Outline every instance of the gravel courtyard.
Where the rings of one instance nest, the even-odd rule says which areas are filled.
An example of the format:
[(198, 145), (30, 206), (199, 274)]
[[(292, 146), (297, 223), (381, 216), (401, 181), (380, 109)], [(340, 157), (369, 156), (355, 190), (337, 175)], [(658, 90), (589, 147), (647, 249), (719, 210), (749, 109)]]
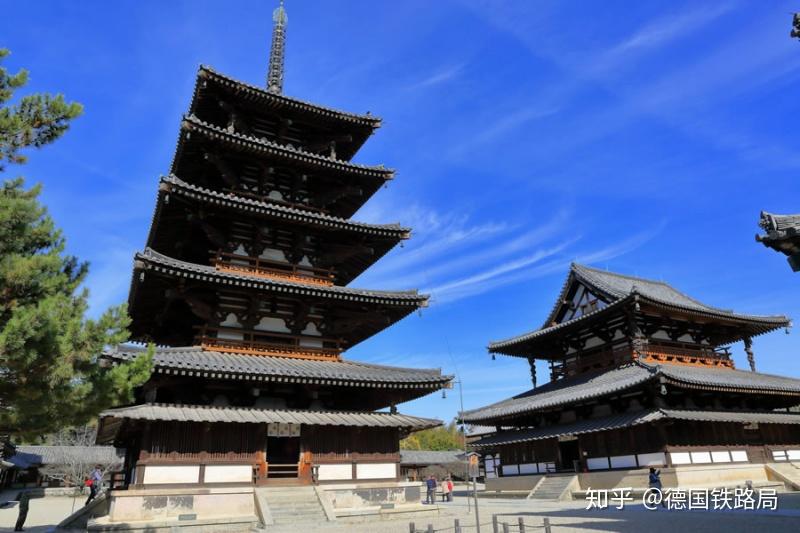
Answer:
[[(482, 533), (491, 533), (492, 514), (496, 514), (501, 522), (516, 524), (519, 516), (523, 517), (528, 532), (542, 533), (542, 518), (549, 517), (553, 533), (582, 532), (627, 532), (668, 533), (713, 532), (742, 532), (765, 531), (775, 533), (800, 531), (800, 493), (780, 495), (778, 511), (648, 511), (640, 505), (629, 506), (622, 510), (610, 509), (601, 511), (584, 509), (585, 502), (541, 502), (528, 500), (487, 498), (479, 500)], [(342, 522), (322, 524), (315, 530), (336, 533), (408, 533), (410, 520), (414, 522), (418, 530), (425, 531), (430, 522), (437, 531), (453, 531), (454, 518), (459, 518), (464, 532), (475, 532), (474, 508), (468, 515), (465, 497), (457, 497), (454, 502), (438, 505), (438, 514), (422, 517), (355, 523)], [(32, 500), (25, 531), (34, 532), (46, 532), (71, 512), (73, 500), (64, 496)], [(0, 509), (0, 531), (11, 531), (17, 516), (16, 507)], [(277, 533), (301, 533), (295, 528), (269, 529)], [(75, 502), (76, 508), (83, 504), (80, 498)]]

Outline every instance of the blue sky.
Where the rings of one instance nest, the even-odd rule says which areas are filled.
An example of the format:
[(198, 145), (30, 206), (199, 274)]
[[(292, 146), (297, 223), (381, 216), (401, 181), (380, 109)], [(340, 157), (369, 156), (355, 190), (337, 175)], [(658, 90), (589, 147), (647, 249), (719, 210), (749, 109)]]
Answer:
[[(388, 2), (288, 0), (289, 25), (285, 91), (288, 95), (355, 112), (371, 111), (385, 122), (355, 160), (399, 169), (395, 181), (377, 194), (354, 218), (374, 222), (401, 222), (415, 228), (414, 236), (353, 283), (359, 287), (424, 289), (432, 294), (431, 306), (349, 351), (349, 358), (386, 364), (441, 368), (462, 378), (467, 409), (507, 397), (530, 388), (527, 362), (501, 356), (491, 362), (485, 344), (539, 327), (551, 307), (573, 260), (615, 271), (665, 280), (706, 303), (750, 313), (800, 315), (800, 274), (792, 274), (784, 258), (754, 241), (759, 211), (800, 212), (800, 140), (796, 118), (799, 114), (800, 42), (789, 39), (791, 12), (800, 9), (798, 2), (606, 2), (598, 3), (457, 0)], [(199, 63), (254, 84), (264, 84), (274, 3), (268, 1), (4, 2), (0, 44), (13, 50), (5, 66), (31, 70), (30, 90), (60, 91), (85, 105), (85, 112), (62, 141), (30, 156), (27, 166), (10, 168), (7, 177), (20, 173), (45, 185), (43, 199), (68, 237), (70, 251), (92, 263), (89, 285), (94, 313), (126, 299), (134, 251), (142, 249), (155, 201), (157, 177), (167, 171)], [(758, 370), (800, 377), (799, 333), (775, 332), (754, 341)], [(459, 409), (456, 391), (444, 399), (438, 394), (401, 406), (405, 412), (448, 419)], [(740, 345), (734, 351), (738, 368), (748, 367)]]

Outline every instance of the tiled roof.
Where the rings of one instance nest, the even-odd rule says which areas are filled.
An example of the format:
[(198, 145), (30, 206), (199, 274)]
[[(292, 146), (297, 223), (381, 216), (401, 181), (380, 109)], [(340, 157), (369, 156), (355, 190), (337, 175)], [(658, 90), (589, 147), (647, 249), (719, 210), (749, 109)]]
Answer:
[(715, 422), (753, 423), (774, 424), (788, 424), (795, 425), (800, 424), (800, 414), (796, 413), (772, 412), (736, 411), (708, 411), (696, 409), (687, 410), (681, 409), (659, 409), (665, 418), (692, 421)]
[[(347, 361), (320, 361), (267, 356), (259, 356), (209, 351), (198, 347), (175, 347), (171, 348), (158, 348), (155, 353), (153, 363), (156, 371), (171, 374), (211, 376), (234, 379), (282, 382), (296, 382), (326, 385), (346, 385), (376, 388), (441, 388), (453, 377), (442, 374), (440, 369), (418, 369), (394, 367)], [(144, 352), (142, 348), (122, 347), (104, 355), (109, 358), (119, 360), (132, 360)]]
[[(541, 328), (509, 339), (489, 343), (489, 351), (501, 353), (521, 343), (548, 335), (561, 329), (589, 321), (597, 316), (609, 313), (618, 306), (622, 306), (636, 298), (659, 306), (705, 316), (736, 320), (757, 325), (760, 333), (786, 326), (791, 323), (787, 317), (780, 315), (768, 316), (744, 314), (707, 305), (687, 295), (664, 282), (608, 272), (573, 263), (566, 281), (553, 309)], [(569, 289), (576, 282), (580, 282), (608, 300), (608, 306), (564, 322), (554, 324), (558, 310)]]
[(403, 227), (398, 224), (387, 224), (381, 225), (359, 222), (315, 212), (282, 205), (267, 201), (262, 201), (244, 197), (229, 193), (216, 191), (188, 183), (173, 175), (160, 178), (161, 185), (173, 193), (178, 193), (208, 203), (214, 203), (265, 216), (273, 217), (310, 225), (341, 230), (346, 230), (366, 234), (405, 239), (409, 237), (411, 230)]
[(276, 107), (280, 106), (297, 109), (341, 121), (349, 122), (372, 128), (378, 128), (381, 124), (381, 119), (371, 115), (350, 113), (321, 106), (284, 95), (271, 92), (266, 89), (242, 82), (219, 73), (208, 66), (201, 65), (199, 70), (198, 81), (209, 79), (230, 87), (236, 91), (271, 104)]
[(416, 290), (408, 291), (381, 291), (335, 286), (325, 287), (275, 279), (261, 278), (249, 275), (216, 270), (213, 266), (195, 264), (171, 258), (146, 247), (144, 252), (137, 253), (135, 257), (136, 269), (151, 269), (168, 274), (241, 287), (291, 293), (328, 298), (339, 299), (398, 306), (427, 306), (428, 296), (419, 294)]
[(14, 455), (9, 458), (9, 462), (13, 463), (19, 469), (57, 464), (63, 464), (76, 458), (85, 463), (110, 464), (124, 461), (124, 450), (109, 446), (38, 446), (18, 445)]
[(400, 450), (401, 465), (440, 465), (463, 462), (465, 459), (465, 454), (462, 450), (446, 451), (412, 450)]
[(345, 411), (328, 411), (265, 409), (238, 407), (226, 407), (172, 404), (143, 404), (107, 410), (98, 415), (102, 424), (108, 419), (124, 419), (157, 421), (240, 423), (290, 423), (312, 425), (330, 425), (354, 427), (392, 427), (407, 428), (416, 430), (434, 427), (441, 425), (439, 420), (415, 417), (396, 413)]
[(460, 415), (467, 423), (486, 423), (493, 420), (508, 419), (513, 417), (605, 396), (634, 387), (646, 382), (663, 376), (667, 383), (680, 387), (765, 394), (800, 395), (800, 379), (725, 368), (707, 368), (690, 365), (668, 364), (654, 365), (637, 362), (600, 373), (584, 374), (551, 382), (517, 396), (477, 409), (466, 411)]
[(551, 382), (519, 395), (484, 407), (463, 412), (460, 417), (468, 423), (478, 424), (500, 418), (506, 418), (516, 415), (528, 413), (603, 396), (627, 389), (652, 379), (654, 375), (653, 371), (640, 365), (632, 364), (602, 373), (585, 374)]
[(800, 394), (800, 379), (790, 377), (725, 368), (713, 367), (701, 367), (690, 365), (669, 364), (653, 365), (641, 363), (642, 366), (654, 369), (657, 374), (666, 377), (668, 381), (678, 385), (687, 386), (695, 386), (706, 389), (710, 389), (779, 394), (783, 393), (792, 394)]
[[(208, 123), (192, 115), (188, 115), (183, 118), (181, 125), (182, 129), (200, 134), (208, 138), (234, 145), (244, 150), (266, 153), (295, 162), (302, 162), (326, 169), (335, 170), (352, 174), (376, 177), (386, 180), (392, 179), (395, 170), (386, 168), (382, 165), (374, 166), (353, 163), (313, 153), (288, 145), (278, 144), (262, 138), (228, 131), (222, 128)], [(171, 167), (174, 173), (179, 158), (180, 146), (179, 142), (178, 151)]]
[(560, 437), (570, 435), (576, 435), (629, 427), (645, 423), (650, 423), (664, 419), (716, 422), (781, 424), (800, 424), (800, 414), (768, 412), (710, 411), (669, 409), (654, 409), (578, 421), (572, 423), (534, 428), (506, 431), (492, 435), (469, 444), (469, 446), (479, 448)]

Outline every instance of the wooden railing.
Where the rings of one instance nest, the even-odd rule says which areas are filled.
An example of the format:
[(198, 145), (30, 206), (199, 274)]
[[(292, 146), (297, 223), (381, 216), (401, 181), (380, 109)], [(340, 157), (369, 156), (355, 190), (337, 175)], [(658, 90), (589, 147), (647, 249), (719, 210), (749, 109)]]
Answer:
[[(257, 355), (268, 355), (318, 360), (331, 360), (338, 361), (343, 348), (341, 339), (336, 339), (312, 336), (301, 336), (283, 333), (220, 327), (200, 326), (194, 342), (207, 350), (223, 352), (242, 353)], [(302, 340), (313, 340), (329, 346), (323, 347), (310, 347), (301, 345)], [(241, 335), (242, 339), (228, 339), (219, 337), (220, 332)]]
[(664, 362), (702, 366), (710, 366), (730, 368), (734, 368), (734, 364), (727, 351), (718, 352), (712, 349), (702, 349), (683, 347), (676, 347), (661, 345), (649, 345), (643, 350), (642, 357), (645, 361), (660, 362)]
[(219, 251), (211, 257), (211, 262), (218, 271), (241, 273), (267, 278), (280, 279), (301, 283), (308, 283), (325, 286), (332, 286), (334, 281), (334, 271), (330, 269), (325, 269), (294, 264), (257, 257), (247, 256)]
[(604, 350), (577, 355), (572, 353), (571, 359), (560, 361), (553, 361), (551, 367), (552, 375), (555, 379), (618, 365), (638, 358), (643, 361), (657, 363), (662, 362), (703, 366), (713, 366), (729, 368), (733, 368), (734, 364), (727, 349), (700, 348), (676, 343), (675, 345), (655, 344), (647, 344), (638, 356), (627, 346), (619, 347), (613, 350)]
[(152, 452), (141, 450), (139, 457), (138, 464), (187, 464), (185, 463), (198, 464), (251, 463), (257, 460), (257, 454), (246, 452), (239, 453), (235, 452)]
[(318, 213), (327, 213), (327, 210), (304, 203), (290, 202), (269, 197), (267, 194), (254, 193), (242, 188), (229, 188), (223, 188), (227, 192), (235, 195), (254, 199), (258, 201), (272, 203), (293, 208), (311, 211)]

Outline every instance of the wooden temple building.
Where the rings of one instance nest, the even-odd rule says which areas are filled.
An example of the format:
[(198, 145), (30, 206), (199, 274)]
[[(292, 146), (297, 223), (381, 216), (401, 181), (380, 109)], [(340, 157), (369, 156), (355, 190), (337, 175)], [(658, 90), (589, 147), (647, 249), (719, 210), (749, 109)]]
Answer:
[(756, 240), (766, 246), (786, 255), (791, 268), (795, 272), (800, 271), (800, 214), (792, 215), (780, 215), (762, 212), (760, 218), (759, 226), (764, 230), (765, 235), (756, 235)]
[[(439, 425), (440, 421), (401, 415), (394, 406), (448, 386), (450, 378), (436, 369), (411, 369), (368, 364), (345, 359), (342, 353), (426, 305), (428, 297), (413, 291), (398, 292), (352, 288), (347, 285), (411, 233), (397, 224), (375, 225), (349, 219), (394, 174), (389, 168), (353, 163), (351, 159), (382, 122), (378, 117), (341, 112), (283, 95), (283, 58), (286, 12), (277, 8), (267, 87), (251, 86), (201, 65), (188, 113), (182, 118), (176, 151), (169, 173), (159, 181), (155, 211), (144, 251), (136, 254), (129, 298), (132, 340), (156, 344), (153, 375), (137, 394), (135, 404), (105, 411), (100, 417), (98, 442), (127, 449), (126, 480), (131, 491), (322, 483), (394, 482), (400, 479), (399, 440), (409, 432)], [(113, 364), (142, 356), (143, 347), (121, 347), (104, 355)]]
[[(788, 410), (800, 403), (800, 380), (755, 372), (752, 338), (791, 325), (787, 317), (745, 315), (701, 303), (665, 283), (607, 272), (573, 264), (556, 304), (540, 329), (489, 345), (489, 352), (527, 359), (533, 374), (534, 389), (497, 403), (460, 414), (467, 423), (496, 428), (494, 432), (469, 444), (484, 455), (488, 475), (515, 476), (553, 472), (634, 469), (652, 466), (705, 465), (800, 460), (800, 414)], [(743, 341), (751, 369), (736, 369), (730, 353), (730, 344)], [(550, 368), (550, 383), (536, 387), (535, 360), (546, 360)]]

